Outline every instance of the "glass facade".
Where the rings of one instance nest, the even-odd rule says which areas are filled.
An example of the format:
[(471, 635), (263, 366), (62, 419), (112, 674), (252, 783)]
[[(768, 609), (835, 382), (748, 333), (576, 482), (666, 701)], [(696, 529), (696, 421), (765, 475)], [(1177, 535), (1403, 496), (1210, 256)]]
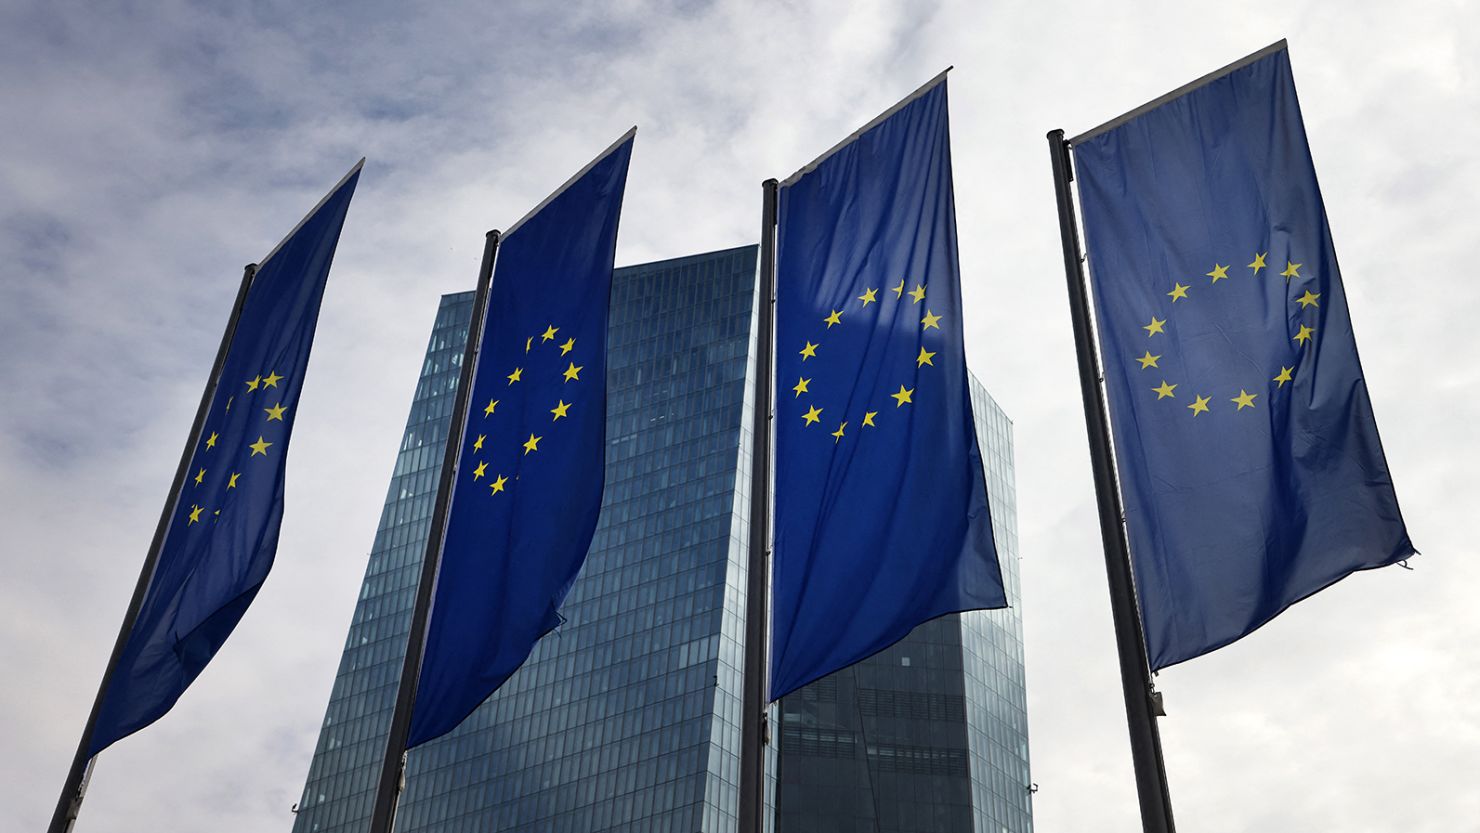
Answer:
[[(653, 831), (729, 833), (736, 823), (749, 489), (751, 422), (747, 378), (753, 374), (755, 245), (615, 270), (608, 344), (607, 465), (602, 514), (590, 554), (563, 607), (564, 624), (537, 645), (528, 662), (456, 731), (412, 751), (396, 831)], [(294, 833), (361, 832), (367, 825), (397, 682), (472, 305), (472, 292), (442, 298), (361, 591), (297, 815)], [(949, 757), (958, 753), (969, 780), (940, 786), (967, 813), (1003, 801), (1002, 824), (975, 829), (1028, 831), (1026, 781), (1021, 639), (1014, 611), (942, 619), (924, 627), (949, 644), (930, 655), (956, 658), (933, 679), (953, 702), (970, 716), (951, 736), (911, 742)], [(974, 389), (998, 535), (1016, 599), (1015, 529), (1012, 516), (1010, 422), (983, 418), (984, 393)], [(1009, 808), (1020, 810), (1023, 823), (1007, 822)], [(778, 772), (774, 744), (768, 772)]]
[(984, 460), (993, 522), (1010, 608), (950, 615), (925, 623), (885, 651), (804, 687), (781, 702), (778, 833), (850, 833), (864, 829), (884, 833), (1030, 833), (1032, 825), (1011, 422), (973, 377), (970, 394)]
[[(735, 827), (748, 492), (736, 489), (736, 473), (750, 452), (741, 426), (756, 270), (756, 246), (615, 270), (608, 344), (607, 463), (602, 513), (590, 554), (563, 607), (564, 624), (538, 644), (526, 664), (455, 732), (411, 751), (397, 831), (721, 831)], [(366, 827), (395, 693), (472, 304), (471, 292), (442, 299), (380, 524), (294, 827), (295, 832), (361, 831)]]

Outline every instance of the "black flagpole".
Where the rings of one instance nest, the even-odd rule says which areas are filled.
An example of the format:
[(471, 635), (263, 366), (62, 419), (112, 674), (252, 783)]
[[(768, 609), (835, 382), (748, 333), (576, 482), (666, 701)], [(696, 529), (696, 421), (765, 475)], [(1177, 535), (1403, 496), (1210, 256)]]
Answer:
[(436, 504), (432, 515), (397, 694), (375, 797), (370, 833), (389, 833), (393, 829), (399, 798), (403, 788), (406, 749), (435, 581), (439, 564), (457, 458), (467, 417), (475, 362), (480, 344), (495, 256), (501, 235), (497, 229), (487, 233), (451, 422), (445, 447)]
[(1160, 712), (1158, 695), (1154, 692), (1141, 623), (1136, 604), (1128, 543), (1123, 524), (1123, 513), (1112, 456), (1104, 392), (1100, 384), (1100, 368), (1091, 329), (1084, 266), (1070, 185), (1072, 178), (1069, 145), (1062, 130), (1052, 130), (1047, 136), (1050, 148), (1071, 315), (1111, 601), (1111, 606), (1140, 808), (1144, 833), (1174, 833), (1174, 825), (1156, 715)]
[(165, 536), (176, 509), (178, 496), (188, 473), (188, 467), (200, 438), (210, 405), (219, 384), (221, 372), (238, 324), (247, 294), (256, 274), (258, 264), (247, 264), (242, 280), (173, 481), (121, 627), (48, 829), (49, 833), (69, 833), (77, 818), (86, 788), (92, 760), (88, 753), (104, 696), (138, 616), (156, 567)]
[(752, 436), (751, 503), (741, 727), (741, 746), (738, 833), (763, 833), (765, 813), (765, 759), (769, 733), (766, 715), (767, 701), (768, 568), (770, 545), (770, 447), (772, 372), (772, 332), (775, 296), (775, 240), (778, 180), (768, 179), (763, 184), (763, 219), (761, 236), (756, 330), (757, 338)]

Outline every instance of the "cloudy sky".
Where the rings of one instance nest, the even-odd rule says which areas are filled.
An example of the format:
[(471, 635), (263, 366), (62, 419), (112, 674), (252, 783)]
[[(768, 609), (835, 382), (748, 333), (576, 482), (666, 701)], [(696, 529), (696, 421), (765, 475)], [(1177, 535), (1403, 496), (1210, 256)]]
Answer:
[(619, 265), (749, 243), (758, 237), (760, 181), (788, 174), (949, 64), (969, 362), (1015, 421), (1036, 818), (1042, 833), (1138, 830), (1044, 136), (1054, 126), (1076, 133), (1286, 36), (1387, 455), (1420, 559), (1342, 581), (1235, 646), (1161, 674), (1170, 712), (1163, 733), (1175, 811), (1184, 830), (1457, 831), (1480, 820), (1480, 567), (1474, 533), (1480, 412), (1473, 203), (1480, 190), (1480, 50), (1474, 49), (1480, 9), (1458, 0), (1417, 3), (1195, 2), (702, 2), (348, 4), (307, 12), (301, 3), (8, 3), (0, 11), (0, 469), (0, 829), (40, 830), (50, 812), (116, 633), (240, 277), (360, 155), (369, 157), (340, 245), (297, 422), (278, 567), (229, 644), (169, 716), (102, 755), (78, 831), (286, 830), (308, 766), (439, 294), (472, 287), (485, 229), (508, 225), (630, 125), (640, 125), (621, 231)]

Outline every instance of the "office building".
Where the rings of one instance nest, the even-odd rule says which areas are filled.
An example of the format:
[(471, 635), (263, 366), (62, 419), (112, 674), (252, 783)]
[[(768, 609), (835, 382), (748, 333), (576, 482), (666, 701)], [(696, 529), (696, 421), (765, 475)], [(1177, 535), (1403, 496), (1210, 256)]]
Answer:
[[(566, 622), (537, 645), (528, 662), (457, 730), (412, 751), (396, 831), (686, 832), (733, 831), (738, 801), (739, 725), (749, 501), (750, 419), (746, 379), (750, 366), (757, 247), (749, 246), (615, 270), (609, 331), (607, 461), (603, 509), (590, 554), (562, 609)], [(295, 822), (294, 833), (362, 832), (369, 818), (432, 509), (472, 302), (472, 292), (442, 298), (359, 598)], [(992, 695), (994, 648), (977, 646), (978, 630), (962, 626), (956, 641), (964, 661), (955, 682), (963, 697)], [(1017, 698), (1021, 699), (1021, 646), (1017, 643)], [(992, 754), (987, 745), (969, 745), (971, 756)], [(1010, 469), (1004, 507), (1011, 513)]]

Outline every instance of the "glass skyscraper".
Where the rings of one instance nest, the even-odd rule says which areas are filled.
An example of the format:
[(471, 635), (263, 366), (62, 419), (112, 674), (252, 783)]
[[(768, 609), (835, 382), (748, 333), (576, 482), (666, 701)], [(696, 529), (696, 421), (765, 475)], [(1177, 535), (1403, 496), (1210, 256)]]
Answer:
[[(748, 376), (753, 373), (753, 318), (757, 247), (749, 246), (615, 270), (608, 344), (607, 465), (602, 514), (588, 558), (562, 609), (566, 622), (538, 644), (527, 663), (458, 729), (411, 752), (396, 831), (723, 832), (735, 829), (738, 795), (740, 686), (748, 531), (750, 430)], [(331, 697), (294, 825), (295, 833), (361, 832), (368, 821), (407, 633), (472, 306), (472, 292), (442, 298)], [(1022, 652), (1018, 620), (998, 614), (970, 614), (928, 624), (931, 632), (957, 620), (952, 693), (967, 713), (966, 740), (948, 747), (968, 755), (967, 813), (991, 823), (976, 830), (1028, 831), (1011, 816), (982, 815), (981, 808), (1026, 809), (1026, 731), (1022, 705)], [(1014, 535), (1009, 424), (992, 405), (987, 419), (975, 393), (999, 538), (1014, 594), (1017, 568), (1003, 530)]]

